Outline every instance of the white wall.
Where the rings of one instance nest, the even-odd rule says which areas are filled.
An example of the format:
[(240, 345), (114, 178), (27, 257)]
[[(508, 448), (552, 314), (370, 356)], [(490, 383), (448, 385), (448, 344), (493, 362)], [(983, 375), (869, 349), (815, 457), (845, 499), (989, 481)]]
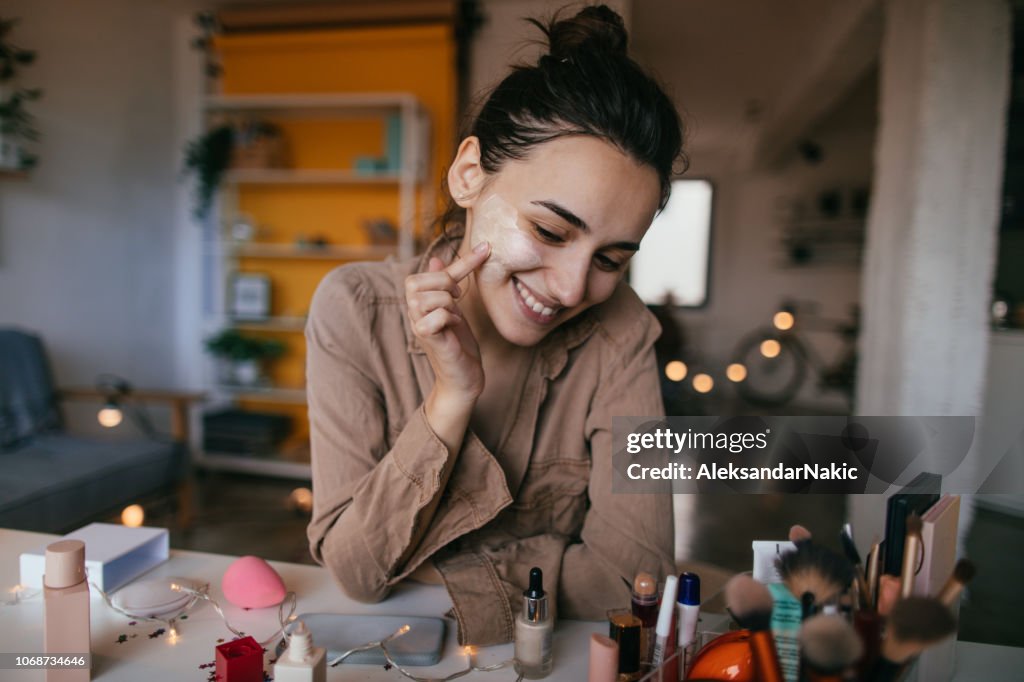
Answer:
[[(683, 310), (678, 316), (701, 360), (715, 377), (718, 396), (732, 396), (733, 386), (720, 378), (740, 338), (755, 327), (768, 325), (782, 298), (817, 301), (821, 317), (845, 319), (850, 305), (860, 300), (860, 269), (857, 265), (815, 264), (799, 267), (789, 267), (780, 237), (786, 221), (779, 205), (795, 199), (812, 204), (820, 192), (833, 188), (847, 189), (870, 184), (875, 121), (871, 113), (874, 96), (871, 91), (860, 87), (853, 101), (847, 100), (831, 118), (821, 123), (811, 136), (825, 150), (822, 162), (813, 166), (793, 155), (778, 168), (745, 170), (737, 168), (731, 150), (725, 149), (718, 155), (708, 151), (694, 157), (688, 176), (710, 178), (715, 188), (712, 233), (712, 254), (708, 303), (704, 308)], [(796, 402), (841, 410), (846, 405), (839, 394), (819, 392), (810, 380)], [(806, 334), (806, 341), (828, 361), (839, 351), (839, 337), (827, 334)]]
[(91, 383), (97, 371), (114, 371), (141, 385), (175, 384), (173, 334), (174, 237), (171, 220), (179, 156), (172, 142), (171, 41), (167, 11), (159, 4), (129, 0), (10, 0), (3, 5), (3, 15), (21, 17), (12, 39), (38, 52), (37, 62), (25, 71), (24, 85), (42, 87), (46, 95), (31, 106), (43, 136), (38, 148), (40, 163), (27, 182), (3, 182), (0, 192), (0, 321), (39, 331), (47, 344), (59, 383)]
[[(480, 0), (480, 11), (485, 20), (474, 38), (471, 50), (471, 71), (468, 90), (472, 99), (484, 94), (506, 75), (511, 64), (536, 61), (540, 52), (540, 46), (529, 42), (542, 39), (544, 35), (523, 19), (528, 18), (538, 18), (544, 21), (559, 9), (569, 4), (568, 0)], [(631, 26), (631, 12), (632, 0), (604, 0), (605, 4), (619, 12), (627, 28)]]

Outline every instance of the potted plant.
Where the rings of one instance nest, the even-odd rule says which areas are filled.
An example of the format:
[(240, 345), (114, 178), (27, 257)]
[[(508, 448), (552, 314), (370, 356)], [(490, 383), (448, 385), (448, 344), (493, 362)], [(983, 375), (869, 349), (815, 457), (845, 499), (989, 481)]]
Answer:
[(211, 128), (189, 143), (185, 155), (185, 174), (195, 173), (197, 177), (195, 217), (202, 221), (208, 214), (224, 174), (230, 168), (253, 169), (278, 168), (287, 166), (287, 147), (280, 127), (270, 122), (258, 120), (252, 120), (234, 124), (225, 123)]
[(213, 355), (222, 360), (224, 371), (221, 379), (229, 383), (250, 386), (258, 384), (262, 377), (262, 362), (266, 359), (280, 357), (284, 352), (285, 346), (279, 340), (252, 337), (241, 334), (237, 329), (229, 328), (206, 340), (206, 348)]
[(16, 46), (8, 41), (9, 33), (16, 23), (16, 19), (0, 20), (0, 168), (23, 170), (28, 170), (36, 164), (38, 158), (24, 147), (24, 142), (38, 140), (39, 134), (34, 125), (34, 118), (25, 108), (24, 103), (39, 99), (43, 91), (37, 88), (21, 88), (16, 85), (16, 78), (21, 68), (34, 62), (36, 53)]
[(195, 173), (197, 177), (196, 196), (194, 210), (194, 216), (199, 220), (205, 219), (212, 205), (214, 197), (224, 174), (231, 166), (235, 134), (234, 130), (230, 125), (224, 124), (210, 129), (188, 144), (185, 153), (185, 174)]

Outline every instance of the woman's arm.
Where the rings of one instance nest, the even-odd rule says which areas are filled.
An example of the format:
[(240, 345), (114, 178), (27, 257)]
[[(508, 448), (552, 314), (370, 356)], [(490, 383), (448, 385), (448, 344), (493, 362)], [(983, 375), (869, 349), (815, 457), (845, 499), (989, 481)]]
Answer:
[(664, 409), (653, 344), (657, 337), (658, 326), (654, 324), (629, 361), (600, 386), (586, 426), (589, 435), (592, 465), (588, 494), (591, 504), (586, 517), (581, 535), (582, 542), (568, 546), (564, 559), (559, 603), (566, 618), (604, 619), (608, 595), (619, 594), (623, 606), (629, 603), (630, 587), (637, 572), (646, 571), (662, 579), (675, 572), (673, 499), (668, 484), (664, 493), (650, 494), (612, 493), (613, 467), (612, 418), (618, 416), (662, 416)]
[[(328, 568), (348, 595), (365, 602), (382, 600), (393, 586), (444, 544), (490, 519), (511, 497), (492, 494), (488, 500), (471, 492), (455, 497), (445, 496), (451, 478), (461, 487), (465, 478), (475, 479), (495, 490), (507, 489), (500, 466), (475, 437), (459, 437), (459, 444), (446, 444), (433, 428), (424, 404), (416, 409), (388, 449), (389, 414), (375, 373), (389, 358), (379, 357), (381, 340), (374, 337), (376, 316), (383, 312), (357, 266), (334, 270), (316, 290), (306, 329), (307, 351), (307, 378), (312, 454), (314, 509), (308, 532), (313, 558)], [(481, 510), (487, 518), (478, 521)]]

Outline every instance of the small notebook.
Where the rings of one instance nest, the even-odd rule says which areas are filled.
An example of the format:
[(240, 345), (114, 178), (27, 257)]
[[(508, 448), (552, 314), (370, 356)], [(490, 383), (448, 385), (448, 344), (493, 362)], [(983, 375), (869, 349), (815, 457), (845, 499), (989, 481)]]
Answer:
[[(956, 562), (960, 500), (959, 495), (945, 495), (922, 516), (922, 531), (923, 561), (915, 579), (913, 594), (919, 596), (935, 596), (952, 574)], [(939, 681), (952, 679), (956, 638), (953, 636), (943, 642), (926, 650), (920, 657), (917, 664), (917, 679), (923, 681)], [(959, 613), (959, 601), (950, 608), (956, 618)]]

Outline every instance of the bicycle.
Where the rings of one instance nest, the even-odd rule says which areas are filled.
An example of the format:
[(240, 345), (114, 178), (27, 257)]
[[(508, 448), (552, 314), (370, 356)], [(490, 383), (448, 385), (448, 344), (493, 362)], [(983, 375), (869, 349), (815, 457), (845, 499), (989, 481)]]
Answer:
[[(778, 407), (791, 401), (799, 392), (811, 371), (817, 374), (819, 390), (842, 391), (852, 409), (857, 365), (857, 352), (856, 343), (859, 332), (859, 305), (851, 305), (849, 318), (842, 320), (829, 320), (806, 313), (819, 307), (813, 302), (785, 301), (773, 318), (773, 327), (761, 327), (744, 336), (735, 349), (730, 374), (739, 395), (750, 404), (765, 407)], [(838, 334), (843, 346), (833, 362), (827, 364), (803, 338), (800, 331)], [(745, 369), (745, 376), (736, 381), (732, 376), (743, 375), (744, 371), (735, 368), (736, 363)]]

